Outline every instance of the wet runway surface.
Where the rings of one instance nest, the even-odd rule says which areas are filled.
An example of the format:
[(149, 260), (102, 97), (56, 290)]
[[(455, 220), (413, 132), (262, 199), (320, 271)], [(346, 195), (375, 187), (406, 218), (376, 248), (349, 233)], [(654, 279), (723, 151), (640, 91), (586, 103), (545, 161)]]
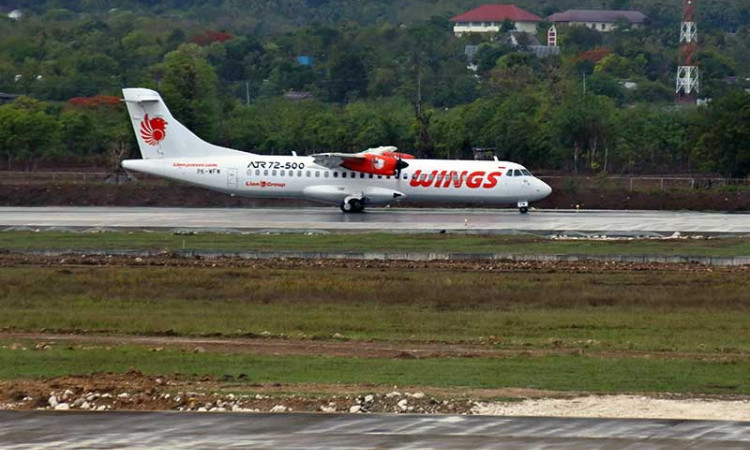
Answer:
[(424, 448), (449, 449), (515, 448), (534, 449), (691, 449), (695, 448), (730, 449), (750, 448), (750, 423), (742, 422), (655, 420), (528, 418), (473, 416), (358, 415), (298, 414), (227, 414), (118, 412), (98, 413), (76, 412), (0, 412), (0, 447), (7, 449), (53, 448), (58, 449), (91, 448), (250, 448), (360, 449), (379, 448), (405, 449)]
[(93, 228), (234, 230), (239, 231), (288, 231), (359, 232), (373, 231), (410, 232), (460, 231), (494, 233), (519, 232), (556, 233), (657, 234), (686, 233), (738, 234), (750, 235), (750, 214), (648, 211), (568, 211), (552, 210), (534, 211), (523, 215), (514, 210), (470, 209), (372, 209), (363, 214), (343, 214), (336, 208), (292, 208), (244, 209), (110, 207), (0, 207), (0, 229), (19, 227), (89, 229)]

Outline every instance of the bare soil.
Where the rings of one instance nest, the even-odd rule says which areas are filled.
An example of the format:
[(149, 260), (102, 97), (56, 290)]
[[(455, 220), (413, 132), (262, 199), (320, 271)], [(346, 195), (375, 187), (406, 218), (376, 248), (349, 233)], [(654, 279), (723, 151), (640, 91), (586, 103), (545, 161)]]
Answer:
[[(228, 354), (244, 354), (286, 356), (292, 355), (360, 358), (410, 359), (431, 358), (508, 358), (520, 356), (574, 355), (579, 357), (585, 350), (585, 355), (607, 358), (655, 358), (715, 360), (728, 362), (750, 359), (750, 354), (720, 354), (670, 351), (600, 350), (561, 347), (548, 349), (507, 349), (497, 348), (498, 342), (491, 337), (480, 342), (466, 343), (434, 342), (408, 342), (352, 341), (334, 338), (329, 340), (313, 339), (293, 339), (270, 336), (240, 337), (133, 336), (129, 335), (105, 335), (100, 332), (92, 333), (81, 330), (46, 330), (42, 332), (24, 332), (0, 329), (0, 340), (37, 341), (37, 347), (57, 345), (69, 345), (78, 346), (95, 344), (105, 346), (128, 345), (148, 346), (153, 352), (170, 348), (190, 352), (200, 349), (210, 352)], [(21, 348), (23, 344), (15, 343), (13, 348)]]
[(0, 267), (8, 267), (21, 265), (42, 266), (106, 266), (110, 267), (125, 266), (193, 267), (234, 268), (239, 267), (273, 269), (304, 269), (308, 268), (323, 269), (333, 268), (342, 269), (358, 268), (379, 269), (417, 269), (424, 268), (460, 271), (525, 272), (533, 271), (550, 273), (554, 272), (597, 273), (617, 271), (647, 271), (708, 272), (720, 271), (729, 272), (750, 272), (750, 266), (715, 267), (696, 264), (675, 264), (580, 261), (565, 262), (561, 261), (488, 261), (478, 260), (414, 261), (344, 260), (328, 259), (302, 259), (286, 258), (257, 260), (228, 257), (205, 258), (201, 257), (187, 257), (167, 252), (151, 256), (91, 255), (74, 255), (54, 256), (40, 254), (0, 253)]
[[(27, 410), (31, 409), (128, 410), (153, 410), (235, 412), (350, 412), (352, 406), (359, 405), (361, 412), (418, 413), (467, 413), (477, 404), (468, 394), (475, 398), (490, 398), (505, 394), (504, 389), (479, 393), (475, 391), (459, 392), (448, 392), (444, 390), (390, 389), (382, 387), (339, 385), (314, 385), (250, 384), (227, 380), (218, 380), (207, 377), (195, 381), (176, 375), (144, 375), (137, 371), (132, 370), (125, 374), (98, 373), (86, 376), (63, 377), (44, 380), (26, 380), (0, 381), (0, 409)], [(516, 390), (508, 390), (507, 394), (522, 395)], [(59, 407), (63, 402), (67, 407)]]

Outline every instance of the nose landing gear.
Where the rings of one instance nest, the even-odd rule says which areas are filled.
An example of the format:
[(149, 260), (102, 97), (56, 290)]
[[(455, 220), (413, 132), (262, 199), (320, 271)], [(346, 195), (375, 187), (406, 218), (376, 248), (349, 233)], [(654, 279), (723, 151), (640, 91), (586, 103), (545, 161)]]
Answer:
[(525, 214), (528, 213), (528, 202), (526, 201), (519, 201), (517, 204), (518, 209), (521, 214)]

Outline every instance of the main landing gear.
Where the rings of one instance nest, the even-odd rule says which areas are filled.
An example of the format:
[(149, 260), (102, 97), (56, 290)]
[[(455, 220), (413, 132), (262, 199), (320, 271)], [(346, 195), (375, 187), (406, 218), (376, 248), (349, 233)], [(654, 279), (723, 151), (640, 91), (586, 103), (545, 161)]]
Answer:
[(349, 199), (345, 199), (340, 206), (341, 210), (345, 213), (360, 213), (364, 211), (364, 203), (361, 199), (357, 198), (353, 198)]
[(519, 201), (517, 204), (518, 209), (521, 214), (525, 214), (528, 213), (528, 202), (524, 201)]

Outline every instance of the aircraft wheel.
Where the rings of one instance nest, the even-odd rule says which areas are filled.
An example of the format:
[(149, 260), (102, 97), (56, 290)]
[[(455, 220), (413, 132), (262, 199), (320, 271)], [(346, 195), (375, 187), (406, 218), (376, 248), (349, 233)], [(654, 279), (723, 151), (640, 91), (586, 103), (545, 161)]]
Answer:
[(521, 214), (525, 214), (528, 213), (528, 207), (520, 207), (519, 210)]
[(360, 199), (356, 198), (352, 198), (347, 201), (343, 201), (341, 205), (341, 210), (345, 213), (359, 213), (363, 212), (364, 208), (364, 202)]
[(353, 212), (359, 213), (363, 212), (364, 208), (364, 204), (361, 200), (357, 199), (353, 199), (349, 202), (350, 204)]

